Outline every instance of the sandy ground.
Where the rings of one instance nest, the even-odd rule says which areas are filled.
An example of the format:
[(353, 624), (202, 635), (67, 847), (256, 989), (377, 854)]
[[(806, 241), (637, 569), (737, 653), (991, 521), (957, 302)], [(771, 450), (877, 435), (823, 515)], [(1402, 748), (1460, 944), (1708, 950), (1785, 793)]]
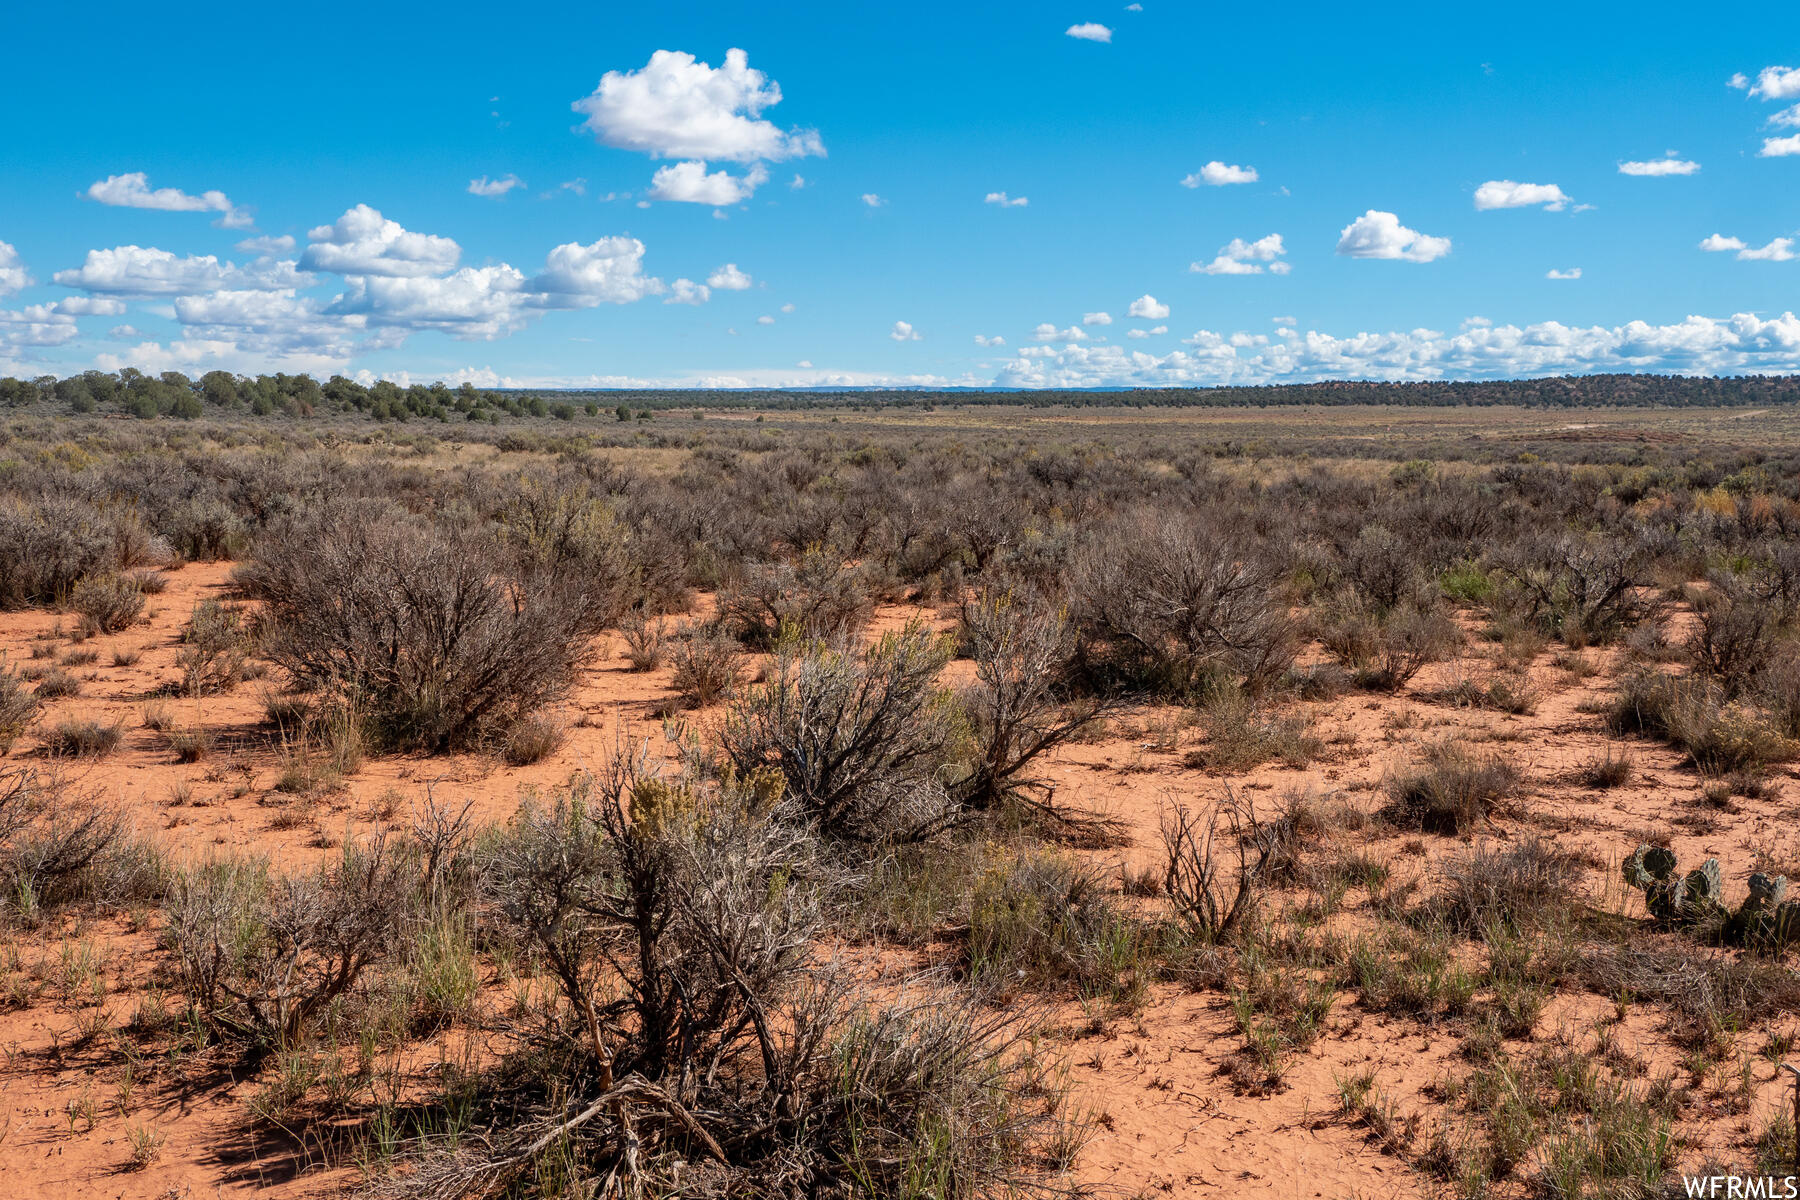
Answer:
[[(74, 715), (126, 722), (123, 748), (101, 760), (45, 760), (34, 734), (23, 738), (11, 758), (54, 768), (157, 833), (179, 862), (255, 850), (287, 868), (309, 864), (355, 833), (405, 823), (426, 794), (501, 820), (527, 790), (549, 788), (606, 757), (620, 739), (662, 747), (669, 672), (632, 673), (616, 636), (602, 638), (561, 718), (568, 737), (546, 760), (518, 769), (479, 755), (372, 758), (339, 790), (295, 815), (296, 799), (272, 790), (285, 759), (263, 716), (267, 679), (203, 701), (156, 696), (178, 677), (179, 635), (195, 604), (223, 594), (229, 566), (203, 563), (173, 571), (143, 624), (75, 646), (47, 636), (73, 619), (42, 611), (0, 615), (0, 650), (15, 667), (45, 666), (70, 649), (97, 651), (94, 663), (72, 667), (82, 694), (50, 703), (40, 728)], [(1239, 1095), (1221, 1066), (1239, 1044), (1226, 998), (1159, 985), (1138, 1014), (1064, 1008), (1055, 1042), (1097, 1133), (1080, 1160), (1079, 1178), (1121, 1196), (1387, 1197), (1432, 1194), (1436, 1186), (1338, 1113), (1336, 1079), (1369, 1070), (1400, 1112), (1429, 1113), (1428, 1088), (1450, 1069), (1458, 1039), (1410, 1021), (1365, 1014), (1344, 998), (1274, 1095)], [(243, 1103), (258, 1085), (225, 1072), (177, 1087), (126, 1082), (118, 1055), (75, 1043), (95, 1008), (65, 986), (91, 954), (107, 987), (102, 1009), (120, 1024), (140, 1002), (153, 933), (136, 914), (126, 914), (0, 946), (0, 976), (39, 979), (33, 1001), (0, 1010), (0, 1195), (24, 1197), (330, 1196), (361, 1179), (354, 1167), (300, 1170), (318, 1156), (256, 1133)], [(1611, 652), (1584, 652), (1600, 672), (1581, 679), (1540, 653), (1529, 672), (1541, 700), (1529, 717), (1457, 707), (1435, 697), (1458, 679), (1490, 677), (1492, 648), (1472, 638), (1463, 660), (1427, 669), (1398, 697), (1358, 694), (1299, 706), (1327, 746), (1305, 770), (1268, 766), (1231, 779), (1231, 787), (1270, 803), (1294, 789), (1372, 813), (1384, 777), (1411, 762), (1419, 746), (1457, 730), (1523, 766), (1530, 783), (1528, 814), (1479, 836), (1548, 835), (1589, 864), (1583, 887), (1593, 901), (1631, 912), (1615, 864), (1643, 836), (1666, 835), (1685, 865), (1715, 854), (1738, 889), (1758, 853), (1778, 864), (1800, 864), (1800, 829), (1786, 776), (1770, 798), (1733, 800), (1729, 811), (1701, 804), (1699, 779), (1672, 751), (1640, 741), (1617, 747), (1582, 704), (1610, 691)], [(1109, 870), (1157, 860), (1159, 812), (1172, 800), (1205, 801), (1223, 781), (1182, 761), (1202, 736), (1171, 709), (1135, 712), (1115, 721), (1108, 738), (1067, 747), (1049, 767), (1058, 801), (1115, 816), (1127, 831), (1126, 845), (1092, 854)], [(1686, 1157), (1737, 1143), (1783, 1096), (1771, 1062), (1757, 1064), (1755, 1109), (1704, 1120)], [(1593, 996), (1558, 996), (1539, 1021), (1538, 1038), (1590, 1039), (1606, 1003)], [(204, 726), (217, 744), (201, 762), (177, 763), (165, 734), (143, 727), (144, 705), (162, 702), (181, 726)], [(1412, 836), (1369, 845), (1404, 878), (1464, 848), (1451, 839)], [(1601, 792), (1582, 787), (1576, 772), (1609, 749), (1627, 749), (1637, 769), (1628, 786)], [(131, 1170), (133, 1130), (151, 1130), (164, 1140), (150, 1167)], [(1656, 1054), (1654, 1022), (1634, 1014), (1617, 1036)], [(421, 1060), (456, 1052), (447, 1042), (414, 1047)], [(113, 666), (114, 650), (137, 651), (135, 665)], [(878, 624), (901, 624), (909, 613), (887, 610)]]

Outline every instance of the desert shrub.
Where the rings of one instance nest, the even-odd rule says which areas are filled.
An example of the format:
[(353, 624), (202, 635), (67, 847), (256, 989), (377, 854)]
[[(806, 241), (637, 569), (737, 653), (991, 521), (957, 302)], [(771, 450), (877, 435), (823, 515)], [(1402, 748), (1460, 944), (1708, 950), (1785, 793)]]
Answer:
[(1727, 700), (1736, 698), (1751, 688), (1759, 672), (1774, 659), (1778, 632), (1778, 614), (1772, 605), (1747, 595), (1741, 588), (1720, 582), (1717, 593), (1697, 613), (1697, 622), (1686, 646), (1695, 666), (1718, 684)]
[(840, 553), (818, 544), (807, 547), (797, 563), (779, 562), (747, 564), (719, 593), (719, 620), (749, 646), (770, 649), (783, 634), (810, 639), (842, 638), (854, 634), (867, 620), (873, 606), (862, 572), (845, 564)]
[(1190, 518), (1141, 519), (1097, 534), (1074, 568), (1072, 584), (1077, 624), (1088, 641), (1094, 668), (1104, 674), (1174, 695), (1193, 695), (1220, 679), (1230, 679), (1256, 693), (1278, 680), (1291, 663), (1296, 649), (1295, 627), (1280, 593), (1281, 571), (1263, 551)]
[(178, 762), (191, 763), (200, 761), (210, 753), (214, 744), (214, 735), (203, 726), (173, 729), (167, 733), (168, 746)]
[(1430, 601), (1430, 590), (1420, 546), (1410, 539), (1402, 538), (1380, 524), (1363, 526), (1344, 554), (1343, 573), (1359, 593), (1381, 610), (1422, 607)]
[(668, 638), (662, 619), (649, 619), (640, 611), (633, 611), (622, 621), (621, 632), (627, 644), (627, 657), (632, 670), (641, 672), (654, 670), (661, 666), (668, 650)]
[(731, 695), (738, 686), (743, 672), (744, 656), (736, 640), (716, 628), (697, 626), (686, 629), (669, 644), (669, 657), (673, 668), (671, 683), (688, 708), (705, 707)]
[(1117, 995), (1130, 988), (1139, 953), (1139, 932), (1111, 901), (1101, 875), (1060, 855), (1040, 851), (1022, 853), (993, 865), (975, 887), (971, 896), (966, 955), (968, 973), (976, 983), (1004, 989), (1020, 983), (1073, 990), (1082, 995)]
[(500, 756), (510, 765), (523, 766), (538, 762), (555, 751), (565, 737), (565, 728), (560, 721), (541, 715), (530, 715), (515, 723), (507, 732)]
[(976, 668), (976, 682), (960, 691), (959, 699), (971, 732), (969, 770), (952, 786), (958, 804), (980, 811), (1016, 799), (1040, 807), (1047, 803), (1048, 789), (1032, 768), (1039, 758), (1078, 735), (1112, 706), (1108, 702), (1075, 695), (1071, 686), (1075, 635), (1064, 611), (1033, 595), (996, 589), (986, 591), (962, 607), (958, 641)]
[(1794, 742), (1762, 712), (1742, 701), (1726, 701), (1717, 685), (1699, 675), (1676, 676), (1653, 671), (1637, 671), (1622, 680), (1608, 714), (1609, 727), (1616, 733), (1646, 734), (1664, 740), (1687, 753), (1698, 770), (1714, 775), (1760, 768), (1792, 757), (1796, 750)]
[(52, 725), (45, 733), (45, 751), (54, 757), (96, 757), (112, 754), (123, 741), (124, 731), (123, 719), (109, 722), (94, 718), (69, 718)]
[(0, 660), (0, 758), (8, 753), (19, 736), (37, 719), (42, 707), (38, 694), (26, 688), (17, 673)]
[(1407, 607), (1384, 609), (1353, 599), (1326, 616), (1319, 632), (1320, 642), (1349, 670), (1358, 686), (1392, 692), (1404, 686), (1426, 665), (1451, 657), (1460, 642), (1460, 632), (1454, 621), (1437, 607)]
[(196, 605), (184, 633), (176, 661), (183, 673), (183, 690), (192, 697), (228, 693), (247, 676), (252, 640), (239, 611), (212, 599)]
[(918, 840), (954, 820), (957, 813), (941, 777), (950, 751), (962, 731), (953, 697), (936, 682), (950, 655), (950, 641), (915, 622), (864, 649), (846, 641), (791, 641), (779, 645), (766, 682), (733, 701), (721, 734), (722, 749), (740, 773), (768, 769), (780, 772), (794, 801), (826, 837), (866, 840)]
[(245, 589), (263, 603), (264, 652), (304, 686), (355, 701), (377, 744), (437, 751), (476, 745), (566, 693), (592, 636), (617, 610), (618, 597), (607, 587), (555, 558), (521, 560), (493, 538), (459, 527), (411, 526), (391, 514), (339, 505), (309, 523), (291, 526), (266, 538), (259, 556), (241, 575)]
[(165, 878), (164, 865), (153, 847), (136, 836), (123, 814), (89, 796), (76, 795), (65, 780), (54, 774), (27, 768), (0, 770), (0, 905), (28, 922), (71, 903), (92, 901), (121, 906), (141, 902), (158, 894)]
[(1500, 567), (1511, 588), (1510, 600), (1548, 633), (1573, 644), (1605, 642), (1654, 615), (1660, 602), (1647, 592), (1648, 572), (1652, 557), (1649, 545), (1639, 536), (1580, 535), (1565, 533), (1526, 543), (1504, 555)]
[(1488, 822), (1498, 806), (1515, 795), (1524, 779), (1519, 768), (1497, 755), (1474, 752), (1456, 741), (1445, 740), (1424, 748), (1417, 768), (1394, 776), (1386, 784), (1389, 802), (1384, 814), (1400, 826), (1447, 834), (1466, 834)]
[(1483, 841), (1470, 854), (1456, 858), (1443, 867), (1443, 888), (1424, 905), (1424, 918), (1459, 933), (1483, 936), (1500, 929), (1515, 930), (1563, 917), (1572, 902), (1579, 869), (1576, 859), (1535, 836), (1501, 849)]
[(141, 616), (145, 606), (145, 597), (133, 578), (111, 572), (83, 577), (71, 590), (69, 604), (80, 616), (82, 630), (91, 633), (112, 633), (125, 629)]
[(121, 562), (111, 522), (88, 505), (73, 498), (57, 497), (35, 502), (0, 500), (0, 609), (15, 609), (34, 604), (57, 603), (67, 597), (80, 579), (128, 565)]
[(398, 936), (412, 881), (403, 857), (381, 835), (366, 844), (347, 845), (340, 857), (309, 873), (284, 877), (273, 874), (266, 862), (239, 858), (222, 859), (187, 871), (175, 880), (167, 904), (167, 934), (189, 997), (211, 1028), (259, 1052), (300, 1046), (313, 1023), (333, 1002), (356, 989), (367, 970), (390, 955)]

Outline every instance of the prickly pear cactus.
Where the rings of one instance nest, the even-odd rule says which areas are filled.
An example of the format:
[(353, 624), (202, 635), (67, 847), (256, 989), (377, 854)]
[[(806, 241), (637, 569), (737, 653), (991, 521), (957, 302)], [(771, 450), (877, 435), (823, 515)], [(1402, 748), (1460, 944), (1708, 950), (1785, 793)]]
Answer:
[(1697, 869), (1678, 875), (1676, 855), (1664, 848), (1641, 844), (1621, 867), (1626, 883), (1643, 891), (1647, 909), (1658, 922), (1709, 928), (1727, 943), (1748, 946), (1765, 951), (1779, 951), (1800, 944), (1800, 901), (1785, 899), (1788, 882), (1784, 876), (1755, 872), (1748, 879), (1748, 895), (1734, 912), (1724, 905), (1722, 872), (1717, 859), (1709, 858)]
[(1640, 889), (1646, 889), (1654, 882), (1667, 882), (1676, 867), (1676, 858), (1672, 851), (1665, 848), (1643, 844), (1624, 862), (1622, 872), (1626, 881), (1630, 886)]

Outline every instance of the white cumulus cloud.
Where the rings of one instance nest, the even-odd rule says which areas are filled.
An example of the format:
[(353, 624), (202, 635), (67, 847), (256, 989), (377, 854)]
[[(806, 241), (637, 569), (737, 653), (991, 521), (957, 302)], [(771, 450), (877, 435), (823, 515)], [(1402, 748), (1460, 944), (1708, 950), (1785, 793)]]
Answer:
[(1579, 266), (1565, 270), (1551, 269), (1546, 273), (1545, 278), (1551, 280), (1579, 280), (1582, 276), (1582, 270)]
[(1450, 238), (1427, 235), (1405, 227), (1394, 213), (1371, 209), (1343, 229), (1336, 250), (1336, 254), (1356, 258), (1397, 260), (1422, 263), (1433, 261), (1451, 253)]
[(56, 272), (53, 278), (60, 285), (105, 295), (146, 297), (190, 295), (221, 290), (261, 291), (290, 289), (312, 285), (314, 279), (296, 270), (294, 262), (262, 259), (244, 268), (211, 256), (179, 256), (161, 249), (128, 245), (107, 249), (89, 250), (82, 267)]
[(1642, 161), (1621, 161), (1618, 166), (1619, 173), (1630, 176), (1650, 177), (1689, 176), (1698, 172), (1701, 168), (1698, 162), (1686, 160), (1670, 155), (1661, 159)]
[(655, 172), (649, 194), (652, 199), (725, 207), (747, 200), (768, 177), (766, 169), (760, 163), (753, 165), (744, 176), (735, 176), (724, 170), (708, 173), (704, 161), (688, 160), (666, 166)]
[(1765, 138), (1762, 147), (1758, 153), (1758, 157), (1783, 157), (1800, 155), (1800, 133), (1790, 136), (1775, 138)]
[(1004, 191), (987, 193), (983, 202), (1003, 208), (1028, 206), (1029, 202), (1027, 197), (1009, 197), (1008, 193)]
[(1104, 311), (1084, 313), (1083, 326), (1106, 326), (1113, 324), (1113, 319), (1110, 313)]
[(454, 268), (462, 252), (454, 239), (408, 231), (367, 204), (358, 204), (344, 213), (334, 224), (317, 226), (308, 232), (309, 245), (301, 258), (301, 267), (310, 270), (321, 270), (348, 276), (374, 275), (404, 277), (436, 275)]
[(661, 157), (746, 163), (782, 160), (826, 153), (818, 132), (808, 129), (783, 130), (761, 115), (783, 99), (779, 85), (748, 65), (744, 49), (728, 49), (723, 66), (715, 68), (684, 51), (656, 50), (641, 70), (606, 72), (595, 91), (571, 106), (586, 117), (584, 127), (606, 145)]
[(1795, 257), (1793, 252), (1794, 238), (1776, 237), (1762, 247), (1753, 247), (1739, 238), (1715, 233), (1702, 240), (1698, 249), (1711, 253), (1722, 253), (1733, 252), (1739, 261), (1788, 261)]
[(1196, 262), (1190, 264), (1190, 272), (1212, 275), (1241, 275), (1269, 273), (1286, 274), (1291, 268), (1289, 263), (1280, 260), (1286, 251), (1281, 234), (1270, 234), (1251, 243), (1237, 237), (1222, 248), (1210, 263)]
[[(1778, 100), (1800, 97), (1800, 69), (1783, 66), (1769, 66), (1762, 69), (1754, 83), (1748, 86), (1749, 94), (1766, 100)], [(1744, 86), (1736, 82), (1745, 78), (1740, 75), (1734, 77), (1733, 86)]]
[(177, 212), (216, 212), (221, 214), (216, 224), (222, 228), (235, 229), (248, 228), (252, 222), (251, 214), (233, 205), (223, 191), (211, 190), (195, 195), (170, 187), (151, 189), (146, 172), (132, 172), (107, 177), (90, 185), (85, 195), (104, 205)]
[(1154, 320), (1166, 319), (1170, 314), (1169, 305), (1158, 302), (1153, 295), (1145, 294), (1132, 302), (1128, 309), (1128, 315), (1134, 318)]
[(7, 295), (21, 290), (30, 285), (33, 281), (22, 259), (12, 244), (0, 240), (0, 295)]
[(1515, 182), (1511, 180), (1491, 180), (1479, 185), (1474, 194), (1475, 209), (1484, 211), (1498, 209), (1541, 206), (1548, 211), (1562, 211), (1571, 201), (1558, 185)]
[(905, 321), (896, 321), (889, 334), (890, 338), (897, 342), (917, 341), (922, 339), (922, 335), (918, 333), (912, 325)]
[(696, 306), (706, 303), (710, 298), (711, 290), (707, 284), (699, 284), (685, 278), (676, 278), (671, 285), (670, 295), (664, 300), (664, 304), (683, 304)]
[(710, 287), (722, 290), (746, 290), (752, 287), (754, 281), (750, 275), (740, 270), (735, 263), (726, 263), (710, 274), (706, 281)]
[(1072, 38), (1102, 43), (1111, 43), (1113, 30), (1103, 24), (1088, 22), (1072, 25), (1065, 31), (1065, 35)]
[(984, 347), (1000, 347), (1006, 344), (1004, 337), (996, 335), (992, 336), (978, 334), (973, 337), (976, 345)]
[(643, 273), (644, 244), (636, 238), (616, 236), (601, 238), (590, 244), (566, 243), (553, 248), (546, 257), (544, 272), (530, 281), (530, 290), (542, 298), (533, 302), (550, 308), (591, 307), (600, 303), (626, 304), (665, 290), (661, 280)]
[(1208, 161), (1198, 172), (1184, 177), (1181, 181), (1182, 186), (1192, 189), (1202, 186), (1222, 186), (1253, 183), (1259, 180), (1259, 174), (1254, 167), (1227, 164), (1219, 160)]
[(875, 193), (864, 193), (861, 197), (862, 202), (867, 206), (871, 208), (877, 208), (885, 206), (887, 202), (884, 198)]

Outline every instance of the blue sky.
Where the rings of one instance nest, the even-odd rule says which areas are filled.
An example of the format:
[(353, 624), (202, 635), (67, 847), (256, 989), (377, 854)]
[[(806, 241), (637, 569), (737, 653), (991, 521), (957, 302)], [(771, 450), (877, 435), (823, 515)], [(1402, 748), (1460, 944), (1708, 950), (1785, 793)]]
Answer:
[(511, 6), (35, 6), (4, 18), (12, 55), (0, 172), (0, 374), (89, 368), (280, 370), (489, 383), (1174, 385), (1350, 378), (1473, 378), (1607, 370), (1800, 371), (1800, 18), (1695, 26), (1691, 11), (1585, 4), (1540, 21), (1420, 6), (1202, 6), (1146, 4)]

